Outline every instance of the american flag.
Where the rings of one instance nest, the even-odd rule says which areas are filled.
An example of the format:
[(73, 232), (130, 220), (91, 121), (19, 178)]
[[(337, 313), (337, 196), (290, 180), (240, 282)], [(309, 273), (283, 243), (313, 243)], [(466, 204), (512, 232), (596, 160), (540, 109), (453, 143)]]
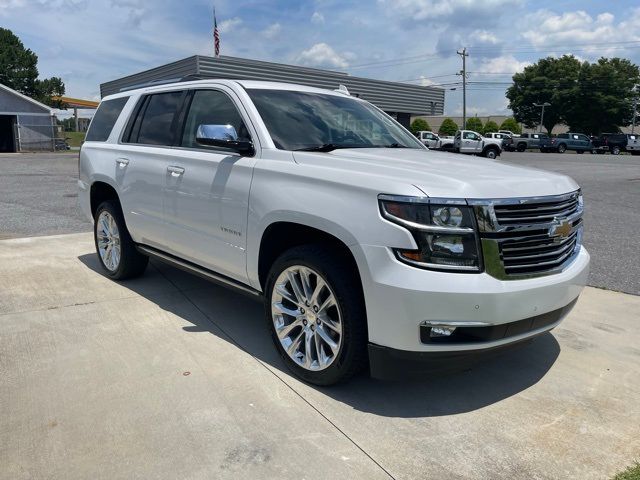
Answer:
[(215, 57), (218, 57), (220, 52), (220, 37), (217, 25), (217, 21), (215, 11), (215, 7), (214, 10), (214, 28), (213, 32), (214, 42), (214, 47)]

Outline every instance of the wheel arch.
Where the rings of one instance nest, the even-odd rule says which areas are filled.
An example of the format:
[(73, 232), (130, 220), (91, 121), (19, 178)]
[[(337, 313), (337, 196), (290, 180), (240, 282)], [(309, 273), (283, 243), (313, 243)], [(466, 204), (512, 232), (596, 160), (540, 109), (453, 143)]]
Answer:
[(360, 271), (356, 259), (351, 250), (350, 246), (356, 243), (354, 238), (347, 232), (339, 226), (333, 226), (336, 228), (320, 228), (316, 222), (306, 222), (299, 220), (281, 219), (270, 222), (264, 229), (261, 234), (257, 252), (252, 265), (248, 264), (250, 278), (255, 279), (257, 286), (263, 291), (269, 270), (277, 258), (285, 251), (296, 246), (308, 244), (320, 244), (329, 246), (333, 249), (355, 268), (357, 274), (360, 279)]
[(91, 184), (90, 191), (90, 208), (91, 213), (95, 218), (95, 213), (99, 205), (106, 200), (115, 200), (120, 208), (121, 208), (119, 195), (115, 186), (105, 179), (97, 179)]

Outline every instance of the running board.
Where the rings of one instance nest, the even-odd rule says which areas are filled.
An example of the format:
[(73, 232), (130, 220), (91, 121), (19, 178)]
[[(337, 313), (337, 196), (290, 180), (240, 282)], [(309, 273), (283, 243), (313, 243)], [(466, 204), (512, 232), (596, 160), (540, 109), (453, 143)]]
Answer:
[(261, 297), (262, 293), (240, 282), (197, 265), (193, 263), (179, 258), (167, 253), (145, 245), (136, 245), (137, 250), (144, 254), (187, 272), (191, 273), (218, 284), (226, 287), (230, 287), (250, 296), (254, 298)]

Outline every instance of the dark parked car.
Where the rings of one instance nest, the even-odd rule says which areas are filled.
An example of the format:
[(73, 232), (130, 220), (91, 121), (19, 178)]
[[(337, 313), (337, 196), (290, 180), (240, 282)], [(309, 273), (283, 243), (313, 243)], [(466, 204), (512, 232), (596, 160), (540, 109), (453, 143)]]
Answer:
[(539, 148), (542, 143), (549, 139), (548, 134), (538, 133), (525, 133), (513, 139), (513, 144), (515, 148), (518, 152), (523, 152), (528, 149), (535, 148)]
[(584, 153), (586, 151), (593, 151), (593, 145), (589, 137), (583, 134), (570, 132), (557, 135), (557, 137), (540, 139), (540, 151), (544, 153), (549, 152), (554, 152), (563, 153), (568, 150), (573, 150), (580, 154)]
[(621, 133), (603, 133), (602, 135), (591, 137), (594, 149), (597, 153), (602, 154), (608, 152), (614, 155), (618, 155), (627, 150), (627, 146), (629, 139), (627, 134)]

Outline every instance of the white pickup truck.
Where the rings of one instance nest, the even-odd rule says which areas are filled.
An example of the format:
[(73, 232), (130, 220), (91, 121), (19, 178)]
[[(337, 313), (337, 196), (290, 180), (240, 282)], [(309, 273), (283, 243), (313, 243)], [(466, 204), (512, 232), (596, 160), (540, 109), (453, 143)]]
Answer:
[(454, 138), (453, 136), (440, 136), (440, 135), (430, 131), (418, 131), (418, 137), (422, 143), (430, 149), (435, 150), (453, 150)]
[[(264, 300), (266, 324), (285, 365), (304, 380), (323, 386), (343, 381), (368, 367), (374, 376), (386, 378), (444, 368), (529, 340), (556, 327), (573, 307), (587, 280), (590, 257), (582, 245), (583, 205), (580, 187), (568, 176), (431, 150), (375, 106), (345, 93), (289, 84), (254, 81), (210, 79), (149, 86), (104, 97), (92, 121), (79, 155), (79, 204), (93, 223), (97, 256), (106, 276), (121, 282), (143, 274), (151, 257)], [(263, 327), (255, 318), (256, 332)]]
[(502, 153), (502, 139), (486, 138), (476, 132), (468, 130), (459, 130), (454, 137), (454, 151), (458, 153), (480, 155), (490, 159), (494, 159)]

